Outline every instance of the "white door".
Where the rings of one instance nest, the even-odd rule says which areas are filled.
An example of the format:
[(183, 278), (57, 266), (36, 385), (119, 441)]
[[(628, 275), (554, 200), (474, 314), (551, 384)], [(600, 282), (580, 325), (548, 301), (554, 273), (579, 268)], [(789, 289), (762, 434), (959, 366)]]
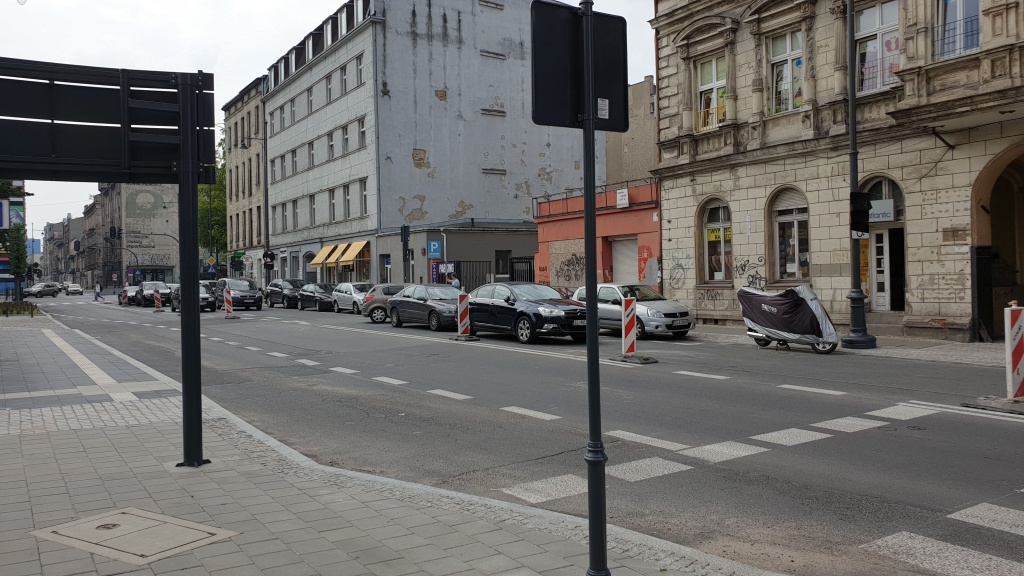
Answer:
[(891, 310), (888, 296), (889, 284), (889, 251), (888, 230), (871, 231), (870, 261), (872, 296), (872, 311), (882, 312)]
[(612, 275), (614, 283), (637, 283), (639, 279), (638, 266), (638, 241), (636, 237), (632, 238), (614, 240), (612, 245), (613, 261), (613, 266)]

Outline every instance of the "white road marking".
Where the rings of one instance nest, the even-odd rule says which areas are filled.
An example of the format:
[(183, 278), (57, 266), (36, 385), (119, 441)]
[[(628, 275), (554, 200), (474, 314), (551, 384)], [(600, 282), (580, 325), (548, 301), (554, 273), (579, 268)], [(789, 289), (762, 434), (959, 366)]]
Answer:
[(778, 388), (817, 393), (833, 395), (845, 395), (848, 393), (839, 391), (792, 385), (779, 385)]
[(891, 407), (864, 413), (865, 415), (896, 420), (906, 420), (929, 415), (936, 413), (938, 410), (914, 407), (910, 406), (899, 405)]
[(224, 339), (220, 338), (212, 337), (208, 339), (212, 341), (221, 341)]
[(168, 327), (163, 325), (159, 325), (154, 327), (160, 328), (164, 328)]
[(787, 446), (791, 446), (804, 443), (831, 437), (833, 435), (817, 432), (804, 430), (797, 428), (792, 428), (784, 430), (752, 436), (750, 438), (756, 440)]
[(252, 346), (248, 346), (243, 348), (249, 350), (254, 351), (260, 351), (263, 349), (256, 347)]
[(151, 324), (143, 323), (142, 325), (145, 326), (150, 327), (154, 326)]
[(730, 441), (720, 443), (693, 448), (681, 451), (680, 454), (714, 463), (760, 453), (771, 449)]
[(471, 399), (474, 397), (439, 389), (434, 389), (427, 392), (439, 395), (458, 400), (464, 400)]
[(289, 354), (277, 352), (268, 352), (267, 355), (269, 355), (277, 357), (287, 357), (290, 355)]
[(672, 345), (673, 344), (681, 346), (698, 346), (704, 344), (701, 342), (672, 342)]
[(332, 371), (348, 374), (356, 373), (359, 371), (342, 367), (334, 367), (329, 369)]
[(401, 385), (408, 384), (408, 382), (396, 379), (385, 377), (375, 377), (371, 379), (373, 380), (394, 385)]
[(685, 371), (676, 371), (675, 374), (714, 379), (729, 379), (732, 377), (726, 376), (716, 375), (701, 373)]
[(170, 328), (171, 331), (180, 331), (180, 328), (172, 328), (174, 327)]
[(1002, 413), (972, 408), (917, 401), (909, 401), (900, 403), (900, 405), (922, 407), (928, 408), (940, 411), (1000, 420), (1024, 422), (1024, 415), (1008, 413)]
[(843, 432), (856, 432), (885, 425), (889, 423), (887, 422), (856, 417), (846, 417), (810, 424), (813, 426)]
[(238, 342), (226, 342), (224, 343), (230, 345), (235, 346), (241, 344)]
[(564, 475), (533, 482), (521, 484), (502, 490), (503, 492), (533, 504), (575, 495), (586, 493), (588, 488), (586, 479), (572, 475)]
[(692, 467), (675, 462), (654, 457), (606, 467), (606, 472), (610, 475), (630, 482), (634, 482), (692, 469)]
[(312, 360), (306, 359), (296, 359), (295, 362), (303, 364), (309, 366), (313, 366), (318, 365), (321, 363)]
[(1024, 511), (984, 503), (957, 512), (948, 516), (950, 518), (1018, 535), (1024, 537)]
[(640, 443), (677, 452), (691, 447), (690, 446), (650, 437), (619, 430), (607, 432), (606, 435), (629, 441)]
[(265, 320), (278, 320), (281, 318), (277, 317), (264, 317)]
[(544, 420), (549, 420), (560, 419), (561, 417), (555, 415), (513, 406), (500, 408), (501, 410), (519, 414)]
[(123, 323), (126, 321), (120, 320), (116, 320), (112, 322), (116, 323)]
[(138, 323), (133, 321), (129, 321), (125, 323), (127, 323), (133, 325), (137, 325)]
[(989, 555), (908, 532), (900, 532), (862, 546), (867, 550), (906, 562), (948, 576), (1024, 576), (1024, 564)]

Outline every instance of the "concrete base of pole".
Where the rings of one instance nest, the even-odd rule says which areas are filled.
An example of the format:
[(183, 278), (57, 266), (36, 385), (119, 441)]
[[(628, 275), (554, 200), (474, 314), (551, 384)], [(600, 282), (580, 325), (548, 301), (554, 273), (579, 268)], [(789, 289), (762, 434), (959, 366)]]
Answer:
[(658, 363), (657, 359), (648, 356), (632, 355), (622, 355), (624, 356), (619, 356), (608, 358), (608, 360), (613, 361), (634, 364), (644, 365), (649, 364)]
[(159, 308), (154, 310), (153, 309), (153, 313), (161, 313), (165, 311), (161, 308)]
[(232, 314), (230, 315), (225, 315), (224, 319), (239, 319), (242, 318), (236, 315)]
[(983, 396), (972, 401), (962, 402), (961, 406), (972, 408), (1024, 415), (1024, 401), (1017, 399), (1010, 399), (993, 396)]
[(463, 335), (459, 335), (450, 338), (450, 340), (456, 341), (467, 342), (474, 342), (480, 340), (478, 337), (470, 335), (468, 336)]

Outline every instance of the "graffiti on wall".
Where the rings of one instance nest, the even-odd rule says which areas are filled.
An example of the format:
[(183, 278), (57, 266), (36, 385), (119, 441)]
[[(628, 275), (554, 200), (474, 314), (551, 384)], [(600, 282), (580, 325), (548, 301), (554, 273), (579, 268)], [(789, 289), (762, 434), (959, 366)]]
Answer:
[(744, 259), (737, 262), (733, 268), (734, 278), (745, 278), (746, 282), (745, 286), (759, 290), (763, 290), (767, 283), (767, 278), (762, 274), (765, 264), (765, 256), (759, 256), (756, 260)]
[(716, 308), (716, 303), (725, 300), (725, 295), (723, 291), (717, 290), (706, 289), (697, 291), (697, 308), (704, 310), (712, 310)]
[(694, 265), (694, 259), (692, 253), (682, 250), (670, 250), (664, 254), (663, 259), (665, 267), (668, 271), (668, 285), (671, 289), (676, 290), (682, 289), (689, 278)]
[(584, 282), (585, 266), (585, 258), (578, 254), (574, 253), (569, 255), (553, 265), (551, 274), (554, 280), (561, 285), (579, 285)]

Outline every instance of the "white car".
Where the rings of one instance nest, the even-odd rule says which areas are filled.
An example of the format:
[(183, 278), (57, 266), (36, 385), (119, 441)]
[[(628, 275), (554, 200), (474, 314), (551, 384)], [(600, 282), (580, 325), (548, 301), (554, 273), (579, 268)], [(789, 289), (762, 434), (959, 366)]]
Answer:
[[(597, 299), (600, 328), (622, 330), (622, 304), (624, 297), (636, 298), (637, 337), (641, 338), (654, 334), (670, 334), (676, 337), (684, 337), (694, 326), (694, 320), (689, 307), (684, 304), (668, 299), (649, 286), (634, 284), (597, 284)], [(587, 297), (585, 288), (579, 288), (573, 295), (574, 300), (585, 302)]]
[(83, 295), (84, 291), (81, 285), (77, 284), (69, 284), (66, 290), (66, 294), (69, 295), (75, 294), (79, 295)]
[(361, 314), (361, 306), (363, 299), (368, 292), (373, 288), (374, 284), (370, 283), (360, 283), (340, 283), (334, 289), (332, 294), (333, 308), (334, 312), (338, 313), (342, 311), (350, 311), (354, 314)]

